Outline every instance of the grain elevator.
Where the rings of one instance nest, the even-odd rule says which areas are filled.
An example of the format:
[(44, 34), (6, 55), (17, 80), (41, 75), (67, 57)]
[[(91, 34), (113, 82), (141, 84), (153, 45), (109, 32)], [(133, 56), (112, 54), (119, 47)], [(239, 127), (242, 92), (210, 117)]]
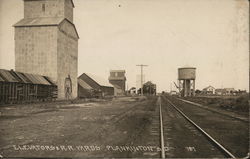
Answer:
[(22, 72), (42, 75), (47, 76), (54, 80), (58, 88), (58, 98), (60, 99), (77, 98), (77, 76), (78, 54), (78, 41), (79, 37), (75, 26), (73, 22), (73, 14), (74, 4), (72, 0), (24, 0), (24, 18), (14, 25), (15, 29), (15, 70)]

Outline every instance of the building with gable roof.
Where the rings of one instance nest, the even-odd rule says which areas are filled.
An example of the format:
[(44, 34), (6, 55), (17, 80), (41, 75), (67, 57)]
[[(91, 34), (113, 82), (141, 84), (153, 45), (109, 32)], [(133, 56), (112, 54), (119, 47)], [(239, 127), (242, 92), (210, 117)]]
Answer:
[(204, 94), (209, 94), (210, 95), (215, 94), (215, 90), (216, 90), (213, 86), (209, 85), (209, 86), (203, 89), (202, 92)]
[(26, 73), (39, 74), (43, 76), (47, 76), (53, 79), (58, 87), (58, 99), (73, 98), (77, 98), (77, 75), (78, 53), (78, 41), (79, 37), (75, 26), (73, 23), (73, 12), (74, 4), (72, 0), (24, 0), (24, 18), (14, 25), (15, 29), (15, 70)]
[(98, 76), (87, 73), (83, 73), (82, 75), (78, 77), (78, 97), (80, 98), (99, 97), (113, 96), (114, 94), (114, 87), (105, 80)]

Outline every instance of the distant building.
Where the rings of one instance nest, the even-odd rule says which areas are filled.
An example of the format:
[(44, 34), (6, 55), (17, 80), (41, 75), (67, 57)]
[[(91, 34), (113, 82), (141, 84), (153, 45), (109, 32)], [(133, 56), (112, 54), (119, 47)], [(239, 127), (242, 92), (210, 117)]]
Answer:
[(34, 74), (38, 74), (50, 77), (55, 81), (58, 87), (58, 98), (62, 99), (69, 98), (73, 98), (77, 97), (77, 74), (78, 52), (78, 41), (79, 37), (73, 21), (73, 12), (74, 4), (72, 0), (24, 0), (24, 18), (14, 25), (15, 29), (15, 70), (17, 71)]
[(114, 95), (114, 87), (105, 80), (97, 76), (91, 74), (83, 73), (82, 75), (78, 77), (78, 97), (81, 98), (99, 97), (112, 96)]
[(215, 94), (218, 95), (225, 95), (226, 94), (226, 90), (224, 89), (218, 88), (220, 89), (215, 89)]
[(18, 103), (28, 101), (50, 100), (55, 99), (57, 96), (57, 87), (53, 81), (48, 77), (34, 74), (31, 74), (13, 71), (13, 70), (9, 71), (9, 70), (0, 69), (0, 104), (13, 103)]
[(136, 75), (136, 87), (138, 91), (141, 87), (143, 83), (144, 84), (146, 80), (145, 77), (145, 73), (144, 75), (140, 76), (142, 75)]
[(233, 88), (224, 88), (226, 93), (226, 95), (234, 95), (235, 91), (235, 89)]
[(134, 95), (136, 94), (136, 89), (137, 88), (133, 87), (129, 89), (129, 94)]
[(215, 92), (216, 95), (236, 95), (236, 92), (234, 88), (222, 88), (224, 89), (219, 88), (221, 89), (216, 89)]
[(144, 84), (143, 85), (143, 94), (146, 95), (156, 95), (156, 84), (155, 84), (150, 81), (149, 81)]
[(213, 86), (209, 86), (205, 88), (202, 90), (203, 95), (204, 94), (211, 95), (215, 94), (215, 88)]
[(111, 70), (110, 73), (109, 79), (110, 85), (111, 83), (114, 87), (114, 92), (115, 96), (118, 96), (125, 95), (125, 88), (126, 84), (125, 86), (126, 83), (125, 70)]
[(240, 90), (235, 91), (236, 95), (242, 95), (247, 94), (247, 91), (246, 90), (242, 90), (238, 89)]
[(170, 91), (170, 95), (178, 95), (177, 91), (172, 91), (174, 90)]

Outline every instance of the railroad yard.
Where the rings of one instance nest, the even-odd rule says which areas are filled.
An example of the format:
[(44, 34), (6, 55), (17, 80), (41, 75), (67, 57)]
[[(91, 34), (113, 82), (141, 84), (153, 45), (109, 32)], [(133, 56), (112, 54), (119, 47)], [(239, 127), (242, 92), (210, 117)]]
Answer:
[[(8, 105), (0, 107), (1, 116), (0, 125), (1, 129), (0, 148), (0, 155), (6, 157), (116, 157), (171, 158), (206, 158), (243, 157), (247, 156), (249, 144), (249, 122), (240, 118), (214, 112), (180, 100), (176, 97), (162, 95), (160, 96), (145, 96), (123, 97), (96, 101), (65, 103), (43, 103), (20, 105)], [(206, 136), (179, 112), (183, 113), (209, 135), (214, 140), (218, 142), (220, 146)]]
[(151, 0), (127, 1), (118, 0), (114, 1), (62, 0), (30, 0), (16, 1), (0, 0), (1, 11), (0, 40), (0, 158), (135, 158), (250, 158), (249, 139), (249, 108), (250, 104), (249, 93), (249, 39), (245, 36), (249, 29), (248, 25), (249, 5), (248, 1), (191, 1), (155, 1)]

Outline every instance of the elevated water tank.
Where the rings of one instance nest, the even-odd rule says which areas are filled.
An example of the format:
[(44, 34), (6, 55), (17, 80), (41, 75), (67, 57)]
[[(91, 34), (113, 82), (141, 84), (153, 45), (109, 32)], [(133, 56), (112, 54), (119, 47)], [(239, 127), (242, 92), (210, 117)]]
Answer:
[(194, 96), (195, 94), (195, 86), (196, 72), (196, 68), (192, 67), (184, 67), (182, 68), (178, 68), (178, 76), (179, 86), (179, 90), (181, 94), (181, 96), (186, 97), (190, 96)]
[(196, 68), (192, 67), (184, 67), (182, 68), (178, 68), (178, 80), (195, 80), (196, 76)]

